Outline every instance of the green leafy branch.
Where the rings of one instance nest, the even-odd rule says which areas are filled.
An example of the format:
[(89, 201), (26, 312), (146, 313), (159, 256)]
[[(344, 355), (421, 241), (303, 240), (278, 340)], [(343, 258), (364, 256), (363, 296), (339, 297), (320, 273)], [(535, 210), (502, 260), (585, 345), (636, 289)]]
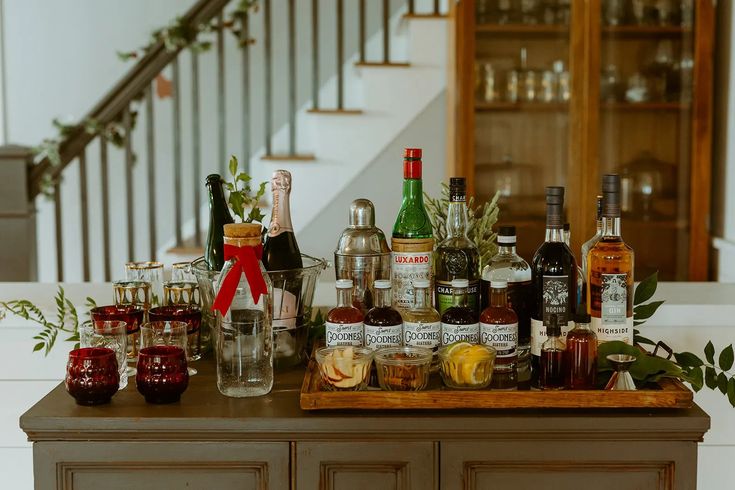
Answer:
[(233, 182), (225, 182), (224, 186), (229, 192), (228, 203), (235, 215), (239, 217), (241, 222), (246, 223), (256, 222), (261, 224), (265, 215), (259, 205), (261, 198), (264, 196), (267, 182), (260, 183), (257, 191), (253, 196), (250, 184), (252, 179), (247, 173), (238, 171), (239, 163), (236, 156), (232, 155), (230, 159), (228, 168)]
[[(69, 334), (64, 340), (68, 342), (75, 342), (74, 349), (79, 347), (79, 330), (80, 319), (75, 305), (67, 298), (63, 287), (59, 286), (55, 299), (56, 309), (56, 319), (52, 320), (47, 318), (39, 307), (27, 300), (13, 300), (5, 302), (0, 302), (0, 307), (13, 314), (26, 320), (36, 323), (41, 327), (41, 331), (32, 338), (38, 341), (33, 348), (33, 353), (43, 350), (46, 357), (54, 346), (59, 334)], [(86, 306), (90, 309), (97, 305), (92, 298), (86, 297)]]
[[(663, 342), (655, 341), (641, 335), (639, 329), (634, 329), (634, 346), (619, 342), (608, 342), (601, 345), (598, 350), (598, 369), (602, 379), (611, 373), (613, 368), (605, 357), (609, 354), (620, 353), (634, 355), (637, 360), (631, 365), (630, 372), (633, 379), (642, 384), (658, 381), (661, 377), (675, 377), (690, 384), (694, 391), (698, 392), (705, 386), (712, 390), (718, 390), (727, 397), (731, 405), (735, 408), (735, 373), (731, 372), (735, 359), (735, 354), (732, 343), (723, 349), (715, 362), (716, 352), (712, 341), (708, 341), (703, 350), (704, 360), (698, 355), (688, 351), (675, 352)], [(645, 323), (665, 301), (649, 301), (655, 294), (657, 287), (657, 272), (640, 282), (634, 291), (634, 326), (637, 327)], [(661, 347), (670, 352), (674, 360), (664, 358), (650, 354), (641, 349), (641, 345)]]
[[(499, 193), (496, 193), (492, 199), (480, 205), (475, 205), (474, 195), (467, 200), (467, 208), (468, 238), (477, 245), (480, 258), (480, 268), (484, 267), (497, 252), (496, 237), (493, 227), (498, 219), (499, 209), (498, 205)], [(449, 188), (445, 183), (441, 183), (441, 195), (440, 199), (434, 199), (424, 192), (424, 201), (432, 226), (436, 245), (446, 238), (446, 225), (449, 203)]]

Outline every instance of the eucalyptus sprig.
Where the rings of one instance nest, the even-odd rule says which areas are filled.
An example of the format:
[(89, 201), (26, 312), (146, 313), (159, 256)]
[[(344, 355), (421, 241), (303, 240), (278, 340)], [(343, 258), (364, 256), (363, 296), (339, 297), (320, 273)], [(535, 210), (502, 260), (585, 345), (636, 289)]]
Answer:
[[(32, 338), (39, 341), (33, 346), (33, 352), (44, 350), (44, 355), (47, 356), (54, 346), (59, 334), (69, 334), (64, 340), (68, 342), (75, 342), (74, 349), (79, 347), (79, 330), (80, 318), (76, 307), (66, 296), (63, 287), (59, 286), (55, 299), (56, 307), (56, 317), (55, 321), (48, 319), (39, 307), (27, 300), (13, 300), (5, 302), (0, 302), (0, 307), (17, 316), (38, 324), (42, 330)], [(86, 297), (86, 305), (89, 310), (97, 305), (92, 298)]]
[(261, 182), (256, 192), (253, 196), (250, 184), (252, 177), (244, 172), (239, 172), (238, 168), (239, 164), (236, 156), (232, 155), (230, 159), (228, 168), (233, 182), (225, 182), (224, 187), (229, 191), (228, 204), (234, 214), (240, 218), (241, 222), (246, 223), (254, 222), (261, 223), (265, 215), (259, 206), (260, 201), (265, 193), (266, 187), (266, 182)]
[[(484, 267), (497, 252), (496, 237), (493, 227), (498, 219), (499, 208), (497, 203), (499, 198), (497, 191), (492, 200), (476, 206), (474, 197), (470, 197), (467, 202), (467, 211), (468, 237), (477, 245), (480, 258), (480, 268)], [(432, 226), (436, 245), (446, 238), (446, 225), (449, 203), (449, 187), (443, 182), (441, 188), (441, 195), (440, 199), (434, 199), (424, 192), (424, 201)]]

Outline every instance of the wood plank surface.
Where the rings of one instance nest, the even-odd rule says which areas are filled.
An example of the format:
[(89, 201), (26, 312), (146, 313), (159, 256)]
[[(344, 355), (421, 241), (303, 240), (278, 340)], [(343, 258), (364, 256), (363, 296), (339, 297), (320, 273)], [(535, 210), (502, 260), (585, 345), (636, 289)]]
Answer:
[(526, 408), (561, 408), (576, 409), (604, 408), (690, 408), (693, 403), (693, 393), (677, 379), (663, 378), (658, 389), (649, 389), (632, 391), (577, 390), (543, 391), (533, 390), (527, 391), (451, 390), (442, 386), (437, 374), (433, 374), (427, 390), (415, 392), (392, 392), (369, 389), (365, 391), (324, 391), (316, 362), (312, 359), (305, 375), (300, 396), (300, 407), (305, 410), (338, 409), (395, 410), (422, 409), (503, 409)]

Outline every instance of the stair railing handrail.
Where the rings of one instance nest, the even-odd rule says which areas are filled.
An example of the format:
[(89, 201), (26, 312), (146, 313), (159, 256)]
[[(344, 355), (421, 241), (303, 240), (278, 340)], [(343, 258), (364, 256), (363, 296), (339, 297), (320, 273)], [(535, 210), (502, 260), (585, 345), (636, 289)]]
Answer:
[[(103, 125), (113, 122), (153, 81), (178, 55), (186, 46), (169, 49), (162, 40), (154, 45), (102, 98), (89, 112), (84, 120), (94, 120)], [(50, 177), (55, 181), (67, 165), (80, 155), (85, 148), (96, 136), (80, 125), (74, 129), (61, 141), (59, 149), (60, 164), (51, 170), (52, 164), (47, 156), (30, 168), (29, 183), (29, 195), (32, 200), (41, 192), (41, 184), (45, 173), (51, 172)], [(198, 0), (181, 18), (181, 24), (196, 27), (209, 22), (221, 12), (231, 0)]]

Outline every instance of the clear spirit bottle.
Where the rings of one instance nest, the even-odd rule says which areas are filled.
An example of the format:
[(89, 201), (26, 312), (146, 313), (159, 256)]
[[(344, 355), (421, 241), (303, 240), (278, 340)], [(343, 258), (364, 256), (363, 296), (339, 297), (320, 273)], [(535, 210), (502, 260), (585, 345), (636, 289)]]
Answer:
[(437, 310), (431, 306), (430, 291), (430, 283), (428, 280), (420, 279), (414, 281), (414, 303), (412, 307), (404, 312), (403, 335), (404, 344), (410, 346), (418, 346), (428, 348), (436, 351), (441, 343), (441, 318)]

